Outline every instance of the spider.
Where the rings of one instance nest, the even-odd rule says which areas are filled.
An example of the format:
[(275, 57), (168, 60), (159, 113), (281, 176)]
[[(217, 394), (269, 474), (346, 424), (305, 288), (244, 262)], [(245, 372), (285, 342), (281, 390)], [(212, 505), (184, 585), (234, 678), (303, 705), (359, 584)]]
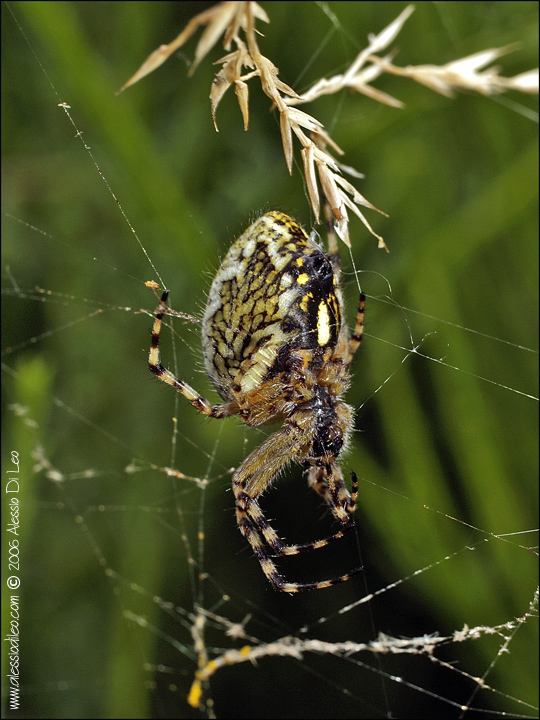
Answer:
[[(198, 411), (214, 419), (237, 415), (250, 427), (277, 421), (282, 426), (247, 457), (235, 473), (232, 480), (238, 527), (248, 541), (273, 589), (290, 593), (325, 588), (351, 579), (361, 568), (332, 579), (308, 583), (287, 582), (278, 571), (272, 556), (292, 555), (318, 549), (342, 537), (353, 525), (358, 488), (356, 475), (352, 472), (352, 489), (348, 491), (337, 459), (346, 447), (353, 423), (353, 410), (340, 399), (349, 384), (349, 367), (362, 339), (365, 296), (361, 294), (354, 333), (350, 337), (342, 316), (343, 301), (339, 285), (339, 256), (334, 231), (329, 221), (329, 254), (325, 254), (315, 240), (315, 234), (309, 237), (298, 223), (281, 211), (271, 211), (258, 218), (232, 245), (212, 282), (202, 322), (202, 345), (206, 370), (224, 402), (215, 406), (164, 367), (160, 361), (159, 339), (169, 291), (164, 291), (155, 314), (149, 358), (149, 371), (182, 393)], [(326, 538), (301, 545), (286, 544), (278, 536), (263, 513), (257, 499), (292, 459), (308, 469), (308, 483), (326, 502), (344, 528)]]

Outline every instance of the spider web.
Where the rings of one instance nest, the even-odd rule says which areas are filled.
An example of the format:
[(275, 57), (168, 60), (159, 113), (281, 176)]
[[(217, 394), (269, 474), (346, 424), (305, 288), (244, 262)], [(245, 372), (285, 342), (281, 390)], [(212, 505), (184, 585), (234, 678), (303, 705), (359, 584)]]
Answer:
[[(207, 99), (213, 68), (203, 63), (190, 81), (181, 56), (159, 75), (117, 99), (112, 95), (151, 49), (171, 38), (201, 6), (189, 3), (17, 3), (3, 7), (4, 168), (3, 251), (4, 471), (12, 451), (19, 453), (21, 585), (16, 594), (20, 603), (20, 708), (27, 717), (197, 716), (186, 700), (198, 666), (201, 670), (201, 712), (211, 717), (537, 716), (537, 256), (536, 183), (531, 180), (538, 153), (531, 101), (514, 106), (470, 96), (451, 101), (389, 79), (384, 89), (406, 100), (405, 111), (374, 107), (354, 95), (322, 100), (319, 115), (347, 151), (346, 163), (365, 171), (372, 201), (392, 216), (378, 225), (392, 252), (382, 254), (358, 224), (351, 258), (343, 251), (345, 291), (352, 325), (359, 281), (368, 297), (366, 335), (346, 398), (358, 411), (353, 446), (341, 467), (356, 470), (360, 481), (358, 526), (347, 538), (321, 551), (280, 561), (279, 568), (291, 581), (325, 579), (363, 564), (364, 574), (337, 588), (292, 597), (272, 592), (234, 520), (231, 472), (266, 435), (235, 420), (204, 420), (177, 394), (151, 380), (146, 365), (155, 300), (143, 283), (159, 273), (171, 293), (171, 305), (198, 319), (218, 260), (257, 210), (279, 207), (310, 225), (298, 169), (288, 178), (273, 117), (253, 90), (250, 131), (244, 135), (234, 102), (224, 100), (219, 109), (220, 134), (213, 132)], [(298, 87), (349, 62), (368, 32), (378, 31), (400, 11), (388, 3), (332, 3), (329, 7), (300, 3), (287, 10), (273, 3), (264, 42), (286, 81)], [(403, 63), (435, 62), (522, 39), (525, 47), (504, 61), (509, 75), (535, 65), (536, 5), (524, 4), (517, 20), (504, 4), (453, 3), (420, 6), (401, 37)], [(301, 544), (330, 533), (334, 526), (298, 468), (291, 467), (262, 501), (280, 536)], [(163, 338), (163, 361), (204, 394), (214, 398), (200, 359), (199, 324), (175, 319)], [(96, 162), (129, 219), (129, 226), (92, 162)], [(6, 679), (4, 670), (4, 716), (11, 716)], [(302, 43), (282, 43), (293, 26)], [(58, 103), (69, 103), (75, 129)]]

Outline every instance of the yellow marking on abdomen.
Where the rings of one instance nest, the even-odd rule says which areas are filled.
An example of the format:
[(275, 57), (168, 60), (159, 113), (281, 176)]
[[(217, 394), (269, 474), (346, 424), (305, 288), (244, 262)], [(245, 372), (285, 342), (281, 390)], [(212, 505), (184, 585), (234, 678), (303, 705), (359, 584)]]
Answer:
[(327, 305), (325, 301), (321, 301), (318, 308), (317, 329), (318, 334), (317, 339), (318, 343), (321, 347), (327, 344), (330, 339), (330, 319)]

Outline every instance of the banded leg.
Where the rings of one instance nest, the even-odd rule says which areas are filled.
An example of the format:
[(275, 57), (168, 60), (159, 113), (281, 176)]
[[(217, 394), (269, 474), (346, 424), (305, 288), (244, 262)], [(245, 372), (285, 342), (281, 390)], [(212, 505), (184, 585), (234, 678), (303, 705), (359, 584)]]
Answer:
[(355, 327), (354, 331), (349, 340), (348, 347), (348, 355), (345, 366), (347, 368), (349, 367), (355, 354), (361, 343), (363, 336), (364, 323), (365, 303), (365, 295), (362, 291), (360, 295)]
[(161, 364), (160, 357), (159, 342), (162, 325), (162, 320), (167, 308), (166, 302), (169, 294), (167, 290), (163, 292), (157, 311), (152, 331), (151, 347), (149, 354), (149, 370), (161, 380), (165, 382), (183, 394), (190, 403), (200, 412), (210, 417), (222, 418), (239, 413), (239, 408), (236, 402), (232, 401), (219, 405), (213, 405), (190, 386), (178, 378)]
[(338, 464), (332, 466), (331, 474), (325, 467), (311, 467), (308, 474), (308, 483), (325, 501), (329, 506), (336, 518), (343, 523), (352, 523), (357, 501), (358, 491), (358, 483), (356, 474), (351, 470), (352, 485), (350, 493), (345, 484)]
[(265, 546), (265, 542), (276, 555), (291, 555), (321, 548), (342, 537), (349, 528), (344, 529), (327, 538), (303, 545), (288, 545), (279, 538), (264, 515), (256, 499), (290, 459), (297, 448), (297, 439), (289, 427), (285, 427), (270, 437), (250, 455), (233, 477), (233, 490), (235, 495), (237, 520), (240, 530), (250, 544), (261, 565), (263, 571), (275, 590), (291, 593), (314, 589), (320, 589), (344, 582), (360, 572), (359, 568), (350, 573), (328, 580), (311, 583), (288, 583), (279, 573)]
[(253, 530), (263, 536), (265, 542), (273, 551), (273, 556), (295, 555), (322, 548), (343, 537), (354, 525), (350, 517), (347, 526), (341, 530), (325, 538), (303, 544), (288, 544), (281, 540), (266, 518), (258, 502), (244, 491), (237, 490), (237, 521), (241, 530), (246, 518)]
[(244, 536), (248, 541), (261, 566), (264, 573), (274, 589), (281, 592), (294, 593), (317, 589), (321, 589), (345, 582), (360, 573), (364, 567), (359, 567), (348, 573), (332, 579), (308, 583), (303, 583), (287, 582), (279, 573), (275, 564), (267, 552), (258, 532), (245, 514), (243, 518), (239, 523), (241, 531)]

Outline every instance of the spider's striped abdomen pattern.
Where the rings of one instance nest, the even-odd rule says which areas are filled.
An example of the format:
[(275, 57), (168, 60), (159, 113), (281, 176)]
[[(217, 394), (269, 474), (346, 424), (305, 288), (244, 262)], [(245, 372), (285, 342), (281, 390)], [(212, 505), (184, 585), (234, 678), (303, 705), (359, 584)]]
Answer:
[(315, 242), (307, 236), (301, 227), (285, 214), (274, 211), (261, 217), (232, 245), (212, 283), (203, 320), (202, 341), (206, 369), (222, 397), (228, 400), (231, 387), (241, 367), (247, 368), (241, 378), (241, 392), (247, 392), (280, 373), (287, 365), (289, 351), (296, 348), (312, 352), (314, 356), (321, 357), (326, 349), (335, 349), (341, 324), (341, 300), (335, 274), (330, 260)]
[(255, 449), (236, 471), (233, 480), (238, 526), (250, 543), (266, 575), (275, 589), (290, 592), (326, 587), (347, 580), (359, 570), (333, 579), (310, 583), (287, 583), (279, 573), (267, 549), (276, 555), (289, 555), (320, 548), (341, 537), (345, 531), (305, 545), (289, 545), (281, 541), (266, 519), (258, 503), (258, 497), (290, 461), (294, 460), (308, 469), (308, 482), (328, 504), (335, 518), (348, 528), (352, 525), (357, 493), (356, 477), (353, 472), (353, 491), (347, 490), (337, 459), (346, 447), (353, 423), (353, 410), (340, 399), (349, 384), (348, 368), (362, 337), (364, 298), (361, 294), (355, 331), (350, 339), (343, 319), (342, 298), (339, 286), (339, 260), (334, 236), (330, 236), (330, 255), (326, 253), (296, 222), (282, 212), (274, 211), (261, 216), (233, 243), (211, 285), (202, 325), (202, 344), (206, 369), (224, 403), (213, 406), (188, 385), (164, 368), (159, 359), (158, 342), (168, 292), (164, 293), (157, 311), (149, 360), (150, 370), (161, 379), (179, 390), (200, 412), (218, 418), (238, 414), (246, 424), (254, 426), (271, 421), (281, 422), (282, 427)]

